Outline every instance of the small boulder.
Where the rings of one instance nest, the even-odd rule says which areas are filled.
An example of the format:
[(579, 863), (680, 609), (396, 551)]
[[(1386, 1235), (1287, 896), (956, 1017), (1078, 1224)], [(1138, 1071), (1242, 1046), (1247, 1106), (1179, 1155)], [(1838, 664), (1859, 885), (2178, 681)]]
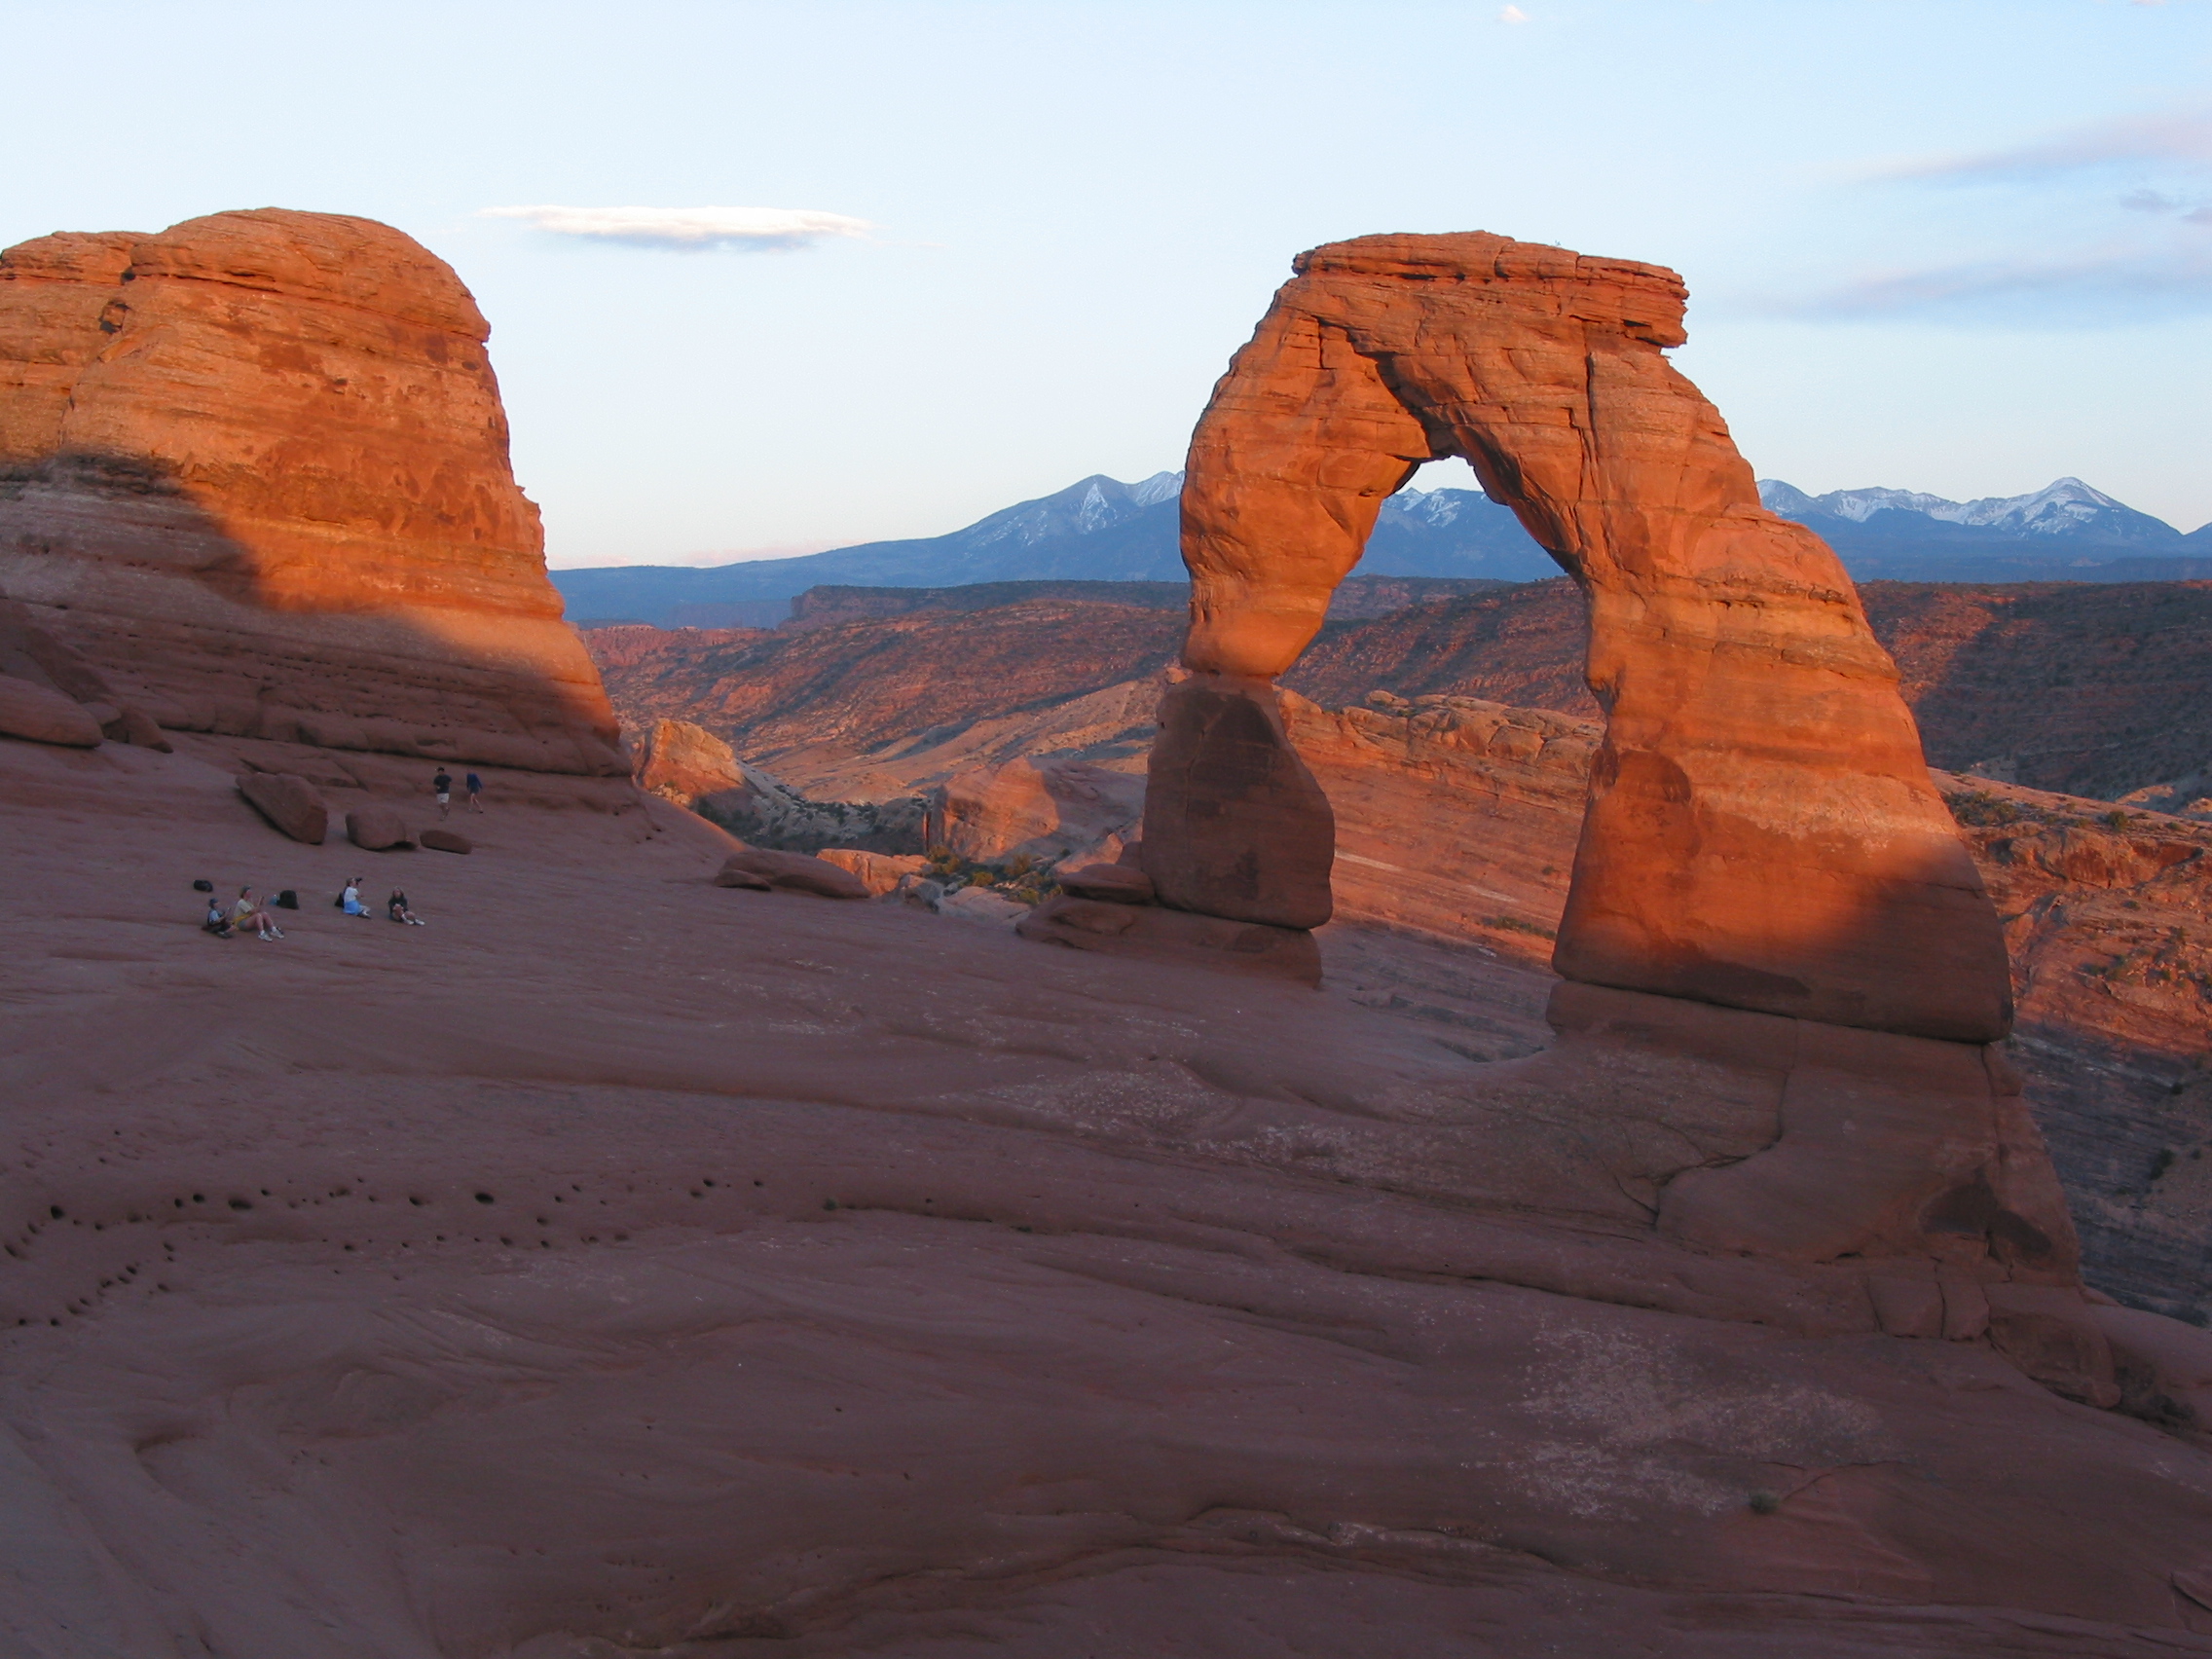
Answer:
[(327, 836), (329, 810), (326, 802), (313, 785), (297, 775), (250, 772), (239, 775), (235, 781), (240, 793), (273, 826), (298, 842), (321, 845)]
[(1154, 882), (1141, 870), (1119, 865), (1094, 864), (1056, 877), (1064, 892), (1079, 898), (1131, 904), (1150, 904), (1156, 901)]
[(933, 913), (937, 912), (946, 890), (941, 882), (916, 874), (909, 874), (902, 877), (891, 897), (903, 904)]
[(937, 905), (939, 913), (970, 921), (1009, 928), (1029, 914), (1029, 907), (987, 888), (969, 886), (945, 895)]
[(146, 712), (131, 704), (120, 704), (118, 718), (112, 726), (103, 725), (103, 730), (110, 736), (132, 746), (150, 749), (163, 753), (172, 753), (173, 749), (157, 722)]
[(465, 855), (472, 852), (472, 842), (465, 836), (456, 831), (441, 828), (427, 828), (417, 836), (420, 844), (423, 848)]
[(822, 861), (848, 871), (863, 881), (873, 896), (892, 894), (908, 875), (916, 875), (926, 867), (926, 861), (919, 855), (895, 856), (849, 848), (824, 848), (818, 855)]
[(733, 870), (759, 876), (774, 890), (803, 893), (832, 899), (866, 899), (871, 896), (867, 885), (853, 873), (813, 856), (748, 847), (732, 855), (726, 862), (721, 875), (726, 876)]
[(58, 692), (28, 680), (0, 675), (0, 734), (50, 744), (89, 749), (99, 746), (103, 736), (98, 720), (81, 705)]
[(397, 809), (379, 802), (371, 802), (348, 812), (346, 821), (349, 838), (356, 846), (365, 850), (387, 850), (408, 848), (416, 844)]

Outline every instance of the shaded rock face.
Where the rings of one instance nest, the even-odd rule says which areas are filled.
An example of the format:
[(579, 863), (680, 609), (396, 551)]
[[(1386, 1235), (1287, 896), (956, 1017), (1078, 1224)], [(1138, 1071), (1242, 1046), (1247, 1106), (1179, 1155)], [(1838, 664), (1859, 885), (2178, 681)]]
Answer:
[[(2201, 1322), (2212, 1320), (2212, 1079), (2202, 1035), (2212, 1024), (2212, 827), (2139, 811), (2114, 829), (2107, 804), (1939, 772), (1934, 775), (1989, 889), (2010, 951), (2018, 1028), (2005, 1051), (2026, 1077), (2035, 1116), (2068, 1194), (2091, 1283), (2130, 1304)], [(1409, 702), (1378, 692), (1369, 706), (1331, 711), (1285, 694), (1286, 728), (1336, 809), (1339, 848), (1334, 879), (1340, 919), (1385, 923), (1396, 935), (1474, 941), (1499, 959), (1534, 965), (1547, 956), (1563, 915), (1598, 724), (1545, 712), (1435, 693)]]
[(545, 575), (537, 512), (515, 485), (483, 316), (451, 270), (401, 233), (364, 219), (265, 208), (190, 220), (160, 234), (55, 235), (0, 251), (0, 586), (167, 728), (555, 772), (618, 775), (625, 769), (606, 695)]
[(1145, 796), (1145, 779), (1066, 756), (1035, 756), (960, 773), (933, 792), (924, 835), (930, 849), (941, 848), (966, 861), (996, 864), (1025, 857), (1031, 864), (1053, 864), (1081, 855), (1114, 858), (1135, 834)]
[(812, 799), (739, 759), (728, 743), (704, 728), (683, 720), (656, 720), (638, 746), (635, 778), (641, 789), (696, 812), (743, 840), (781, 850), (809, 853), (830, 846), (861, 848), (879, 853), (905, 854), (921, 850), (925, 803), (918, 795), (879, 802)]
[(1715, 410), (1663, 357), (1681, 334), (1682, 284), (1665, 270), (1470, 235), (1368, 238), (1309, 252), (1221, 383), (1194, 436), (1184, 498), (1185, 554), (1195, 581), (1186, 665), (1232, 682), (1266, 682), (1286, 669), (1321, 625), (1331, 590), (1355, 563), (1382, 501), (1424, 461), (1459, 454), (1583, 585), (1592, 628), (1588, 677), (1608, 716), (1556, 961), (1568, 977), (1857, 1026), (1964, 1041), (2002, 1037), (2010, 1019), (2002, 944), (1987, 898), (1928, 777), (1913, 722), (1839, 561), (1811, 532), (1766, 513)]
[(1334, 847), (1334, 821), (1329, 802), (1288, 739), (1273, 688), (1264, 682), (1204, 674), (1170, 688), (1161, 705), (1160, 733), (1151, 757), (1141, 862), (1163, 903), (1179, 909), (1281, 927), (1309, 929), (1327, 923), (1332, 911), (1330, 869)]

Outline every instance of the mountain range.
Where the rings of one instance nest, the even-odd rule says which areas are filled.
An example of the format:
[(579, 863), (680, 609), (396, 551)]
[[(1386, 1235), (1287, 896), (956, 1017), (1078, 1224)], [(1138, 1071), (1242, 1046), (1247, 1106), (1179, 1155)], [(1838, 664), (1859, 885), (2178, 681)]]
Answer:
[[(624, 620), (670, 627), (773, 627), (790, 617), (792, 601), (813, 586), (931, 587), (1038, 580), (1181, 582), (1178, 502), (1182, 474), (1162, 471), (1132, 485), (1097, 474), (1048, 497), (1015, 504), (946, 535), (867, 543), (815, 554), (706, 568), (629, 566), (554, 571), (571, 620), (587, 627)], [(2100, 581), (2212, 578), (2212, 524), (2187, 535), (2071, 477), (2030, 495), (1961, 502), (1899, 489), (1860, 489), (1811, 496), (1780, 480), (1760, 481), (1761, 499), (1772, 511), (1809, 525), (1832, 544), (1856, 577), (1955, 582)], [(1559, 568), (1507, 509), (1478, 491), (1406, 489), (1387, 498), (1356, 573), (1365, 576), (1485, 578), (1517, 583), (1556, 575)]]

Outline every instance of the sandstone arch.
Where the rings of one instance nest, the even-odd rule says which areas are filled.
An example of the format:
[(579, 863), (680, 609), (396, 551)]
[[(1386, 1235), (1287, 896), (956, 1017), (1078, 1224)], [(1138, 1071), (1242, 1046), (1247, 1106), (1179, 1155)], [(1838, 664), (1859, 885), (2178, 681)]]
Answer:
[(1583, 588), (1592, 625), (1587, 676), (1608, 718), (1554, 964), (1566, 978), (1839, 1024), (1968, 1042), (2001, 1039), (2011, 1020), (2007, 956), (1995, 913), (1927, 771), (1915, 725), (1839, 560), (1813, 533), (1767, 512), (1717, 411), (1662, 354), (1683, 341), (1684, 285), (1672, 271), (1479, 235), (1368, 237), (1308, 251), (1219, 385), (1194, 434), (1183, 499), (1183, 552), (1194, 581), (1185, 682), (1164, 704), (1145, 824), (1144, 860), (1164, 903), (1189, 911), (1303, 929), (1327, 919), (1331, 830), (1325, 801), (1283, 737), (1271, 684), (1318, 631), (1331, 592), (1357, 561), (1382, 503), (1423, 461), (1460, 455)]

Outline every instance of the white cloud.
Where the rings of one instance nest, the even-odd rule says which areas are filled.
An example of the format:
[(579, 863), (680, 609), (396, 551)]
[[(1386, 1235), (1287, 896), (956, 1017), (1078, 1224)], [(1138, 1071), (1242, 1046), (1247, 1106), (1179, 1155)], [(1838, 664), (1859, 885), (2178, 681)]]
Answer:
[(1529, 16), (1520, 7), (1513, 5), (1505, 5), (1498, 15), (1498, 21), (1513, 24), (1525, 23), (1530, 20)]
[(806, 247), (828, 239), (864, 237), (873, 227), (866, 220), (820, 210), (719, 206), (687, 207), (517, 205), (484, 208), (481, 215), (522, 220), (552, 234), (685, 251), (726, 246), (751, 251), (787, 251)]

